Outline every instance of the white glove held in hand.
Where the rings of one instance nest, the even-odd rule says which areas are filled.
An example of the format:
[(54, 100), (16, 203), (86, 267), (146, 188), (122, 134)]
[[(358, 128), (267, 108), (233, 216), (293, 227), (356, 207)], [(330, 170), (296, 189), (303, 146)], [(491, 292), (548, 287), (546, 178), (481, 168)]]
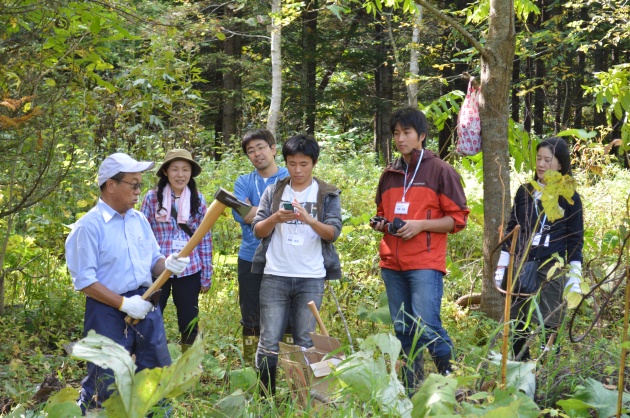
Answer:
[(179, 253), (173, 253), (165, 260), (165, 268), (172, 272), (176, 276), (181, 274), (186, 268), (190, 262), (190, 257), (179, 257)]
[(581, 287), (580, 289), (582, 267), (581, 262), (577, 261), (570, 261), (570, 269), (567, 282), (566, 282), (564, 290), (567, 291), (567, 288), (571, 292), (582, 294)]
[(496, 285), (500, 288), (503, 280), (506, 267), (509, 265), (510, 256), (508, 252), (504, 251), (501, 251), (496, 272), (495, 273), (495, 279)]
[(135, 295), (129, 298), (125, 297), (124, 296), (122, 304), (119, 309), (120, 311), (124, 312), (131, 317), (135, 319), (144, 319), (149, 311), (153, 308), (153, 305), (149, 302), (145, 300), (139, 295)]

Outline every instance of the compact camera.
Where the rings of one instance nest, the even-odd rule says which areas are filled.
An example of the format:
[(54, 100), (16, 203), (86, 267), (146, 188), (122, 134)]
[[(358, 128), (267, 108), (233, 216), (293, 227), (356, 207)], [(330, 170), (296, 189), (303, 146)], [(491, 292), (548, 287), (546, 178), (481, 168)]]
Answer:
[(385, 221), (385, 224), (388, 224), (389, 222), (387, 219), (381, 216), (373, 216), (369, 221), (371, 225), (375, 225), (381, 222), (381, 221)]
[(401, 228), (407, 223), (403, 221), (403, 220), (397, 217), (393, 219), (393, 221), (388, 224), (388, 231), (391, 235), (395, 235), (398, 231)]

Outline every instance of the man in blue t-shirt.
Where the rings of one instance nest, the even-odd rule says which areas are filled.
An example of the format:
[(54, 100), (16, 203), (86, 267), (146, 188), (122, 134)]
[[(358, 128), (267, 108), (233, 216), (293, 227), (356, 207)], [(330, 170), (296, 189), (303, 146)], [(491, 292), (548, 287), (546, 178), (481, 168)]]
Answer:
[(286, 168), (277, 166), (275, 158), (277, 152), (275, 139), (272, 133), (265, 129), (247, 131), (241, 143), (243, 150), (255, 168), (251, 173), (240, 176), (235, 182), (234, 193), (238, 199), (249, 203), (253, 206), (249, 213), (243, 219), (235, 210), (233, 213), (235, 220), (240, 223), (242, 231), (242, 240), (238, 256), (238, 266), (239, 300), (241, 312), (243, 329), (243, 356), (250, 364), (254, 364), (256, 349), (260, 332), (260, 321), (259, 296), (262, 279), (262, 274), (251, 272), (253, 256), (260, 241), (254, 237), (251, 226), (252, 220), (256, 214), (261, 197), (268, 185), (274, 184), (279, 180), (289, 175)]

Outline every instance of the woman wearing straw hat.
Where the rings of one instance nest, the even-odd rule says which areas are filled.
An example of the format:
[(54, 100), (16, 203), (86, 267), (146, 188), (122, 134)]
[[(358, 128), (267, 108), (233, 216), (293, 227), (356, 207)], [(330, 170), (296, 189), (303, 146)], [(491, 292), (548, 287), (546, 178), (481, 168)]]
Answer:
[[(197, 189), (195, 178), (201, 171), (201, 167), (192, 158), (190, 152), (182, 149), (173, 149), (166, 153), (164, 161), (156, 173), (159, 178), (155, 189), (149, 190), (143, 201), (141, 210), (147, 217), (163, 255), (181, 251), (200, 224), (206, 214), (206, 203), (204, 197)], [(178, 276), (173, 275), (163, 286), (160, 298), (160, 307), (163, 313), (171, 292), (177, 312), (179, 330), (181, 334), (182, 353), (186, 351), (194, 341), (198, 333), (197, 323), (199, 294), (207, 292), (211, 286), (212, 270), (212, 240), (210, 231), (190, 255), (190, 263), (184, 272)]]

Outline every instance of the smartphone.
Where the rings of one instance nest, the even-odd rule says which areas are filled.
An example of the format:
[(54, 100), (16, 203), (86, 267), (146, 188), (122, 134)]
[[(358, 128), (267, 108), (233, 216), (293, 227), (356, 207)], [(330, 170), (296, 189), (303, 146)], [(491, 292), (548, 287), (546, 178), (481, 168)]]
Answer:
[(294, 207), (293, 207), (292, 203), (284, 203), (283, 205), (283, 209), (286, 210), (294, 211)]

